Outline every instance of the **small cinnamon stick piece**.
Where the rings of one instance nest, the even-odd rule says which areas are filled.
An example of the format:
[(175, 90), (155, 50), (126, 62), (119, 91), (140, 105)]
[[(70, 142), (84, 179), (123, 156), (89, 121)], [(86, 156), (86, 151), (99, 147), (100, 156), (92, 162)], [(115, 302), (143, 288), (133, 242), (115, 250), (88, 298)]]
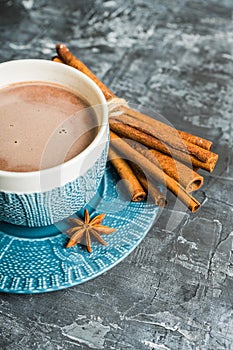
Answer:
[(111, 130), (122, 136), (136, 141), (141, 143), (150, 148), (152, 148), (160, 151), (179, 160), (184, 163), (191, 165), (197, 168), (200, 168), (212, 172), (216, 164), (217, 159), (212, 159), (207, 162), (202, 162), (192, 155), (183, 152), (170, 147), (158, 139), (154, 137), (144, 133), (136, 128), (129, 126), (117, 120), (110, 118), (109, 122)]
[(53, 62), (64, 63), (58, 56), (53, 56), (52, 59)]
[(115, 168), (121, 178), (121, 179), (125, 180), (125, 184), (129, 193), (130, 193), (133, 202), (138, 202), (144, 200), (146, 196), (146, 193), (135, 175), (132, 170), (128, 163), (117, 154), (117, 152), (110, 147), (109, 150), (109, 159)]
[(167, 204), (167, 200), (163, 193), (160, 190), (149, 177), (147, 179), (146, 177), (142, 170), (134, 163), (130, 161), (130, 165), (134, 172), (137, 177), (147, 193), (150, 198), (154, 201), (155, 205), (157, 205), (161, 207), (165, 207)]
[(168, 189), (174, 194), (193, 212), (197, 211), (200, 207), (200, 203), (193, 197), (176, 181), (165, 173), (154, 164), (145, 157), (130, 146), (123, 140), (121, 138), (111, 131), (110, 133), (111, 141), (112, 146), (117, 149), (119, 153), (128, 159), (136, 162), (154, 179), (158, 180), (160, 183), (165, 184)]
[(88, 67), (69, 51), (69, 49), (62, 43), (60, 43), (56, 45), (56, 47), (57, 53), (59, 58), (65, 63), (77, 69), (85, 74), (90, 78), (99, 86), (103, 93), (106, 99), (108, 100), (114, 97), (116, 97), (114, 93), (105, 86), (91, 71)]

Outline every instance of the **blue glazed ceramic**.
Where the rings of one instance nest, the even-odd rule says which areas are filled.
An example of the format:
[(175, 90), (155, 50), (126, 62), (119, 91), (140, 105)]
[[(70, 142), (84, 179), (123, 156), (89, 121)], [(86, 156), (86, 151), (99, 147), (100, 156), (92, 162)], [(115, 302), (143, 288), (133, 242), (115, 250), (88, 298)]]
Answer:
[[(119, 178), (111, 167), (107, 167), (105, 174), (97, 194), (87, 206), (92, 217), (100, 213), (107, 213), (103, 224), (118, 229), (114, 233), (104, 236), (108, 246), (103, 246), (98, 243), (92, 243), (93, 252), (90, 254), (79, 245), (68, 249), (64, 248), (68, 240), (65, 231), (68, 227), (66, 221), (60, 222), (56, 225), (38, 228), (32, 228), (13, 225), (1, 222), (0, 227), (0, 291), (14, 293), (39, 293), (53, 291), (77, 285), (98, 276), (118, 263), (137, 247), (152, 225), (158, 213), (158, 207), (148, 202), (135, 203), (127, 201), (121, 192), (118, 193), (116, 185)], [(83, 211), (76, 214), (82, 217)]]

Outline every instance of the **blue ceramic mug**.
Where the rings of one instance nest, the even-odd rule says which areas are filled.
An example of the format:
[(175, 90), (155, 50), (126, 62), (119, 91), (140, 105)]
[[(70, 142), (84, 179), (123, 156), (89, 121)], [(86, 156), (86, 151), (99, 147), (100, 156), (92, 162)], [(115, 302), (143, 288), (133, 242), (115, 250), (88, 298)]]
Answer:
[(17, 172), (0, 170), (0, 221), (4, 221), (12, 224), (36, 227), (50, 225), (68, 217), (85, 206), (96, 193), (104, 173), (107, 158), (109, 133), (108, 116), (106, 101), (101, 91), (95, 83), (82, 73), (71, 67), (58, 63), (42, 60), (16, 60), (0, 64), (0, 89), (15, 83), (31, 82), (36, 81), (58, 84), (65, 87), (85, 99), (91, 105), (95, 112), (98, 122), (98, 131), (96, 136), (89, 146), (76, 156), (66, 162), (51, 168), (29, 172)]

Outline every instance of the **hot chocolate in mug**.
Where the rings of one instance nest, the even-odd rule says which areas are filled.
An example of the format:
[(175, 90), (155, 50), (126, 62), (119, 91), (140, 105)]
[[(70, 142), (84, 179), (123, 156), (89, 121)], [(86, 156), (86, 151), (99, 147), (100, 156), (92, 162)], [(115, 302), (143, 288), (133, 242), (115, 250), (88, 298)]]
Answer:
[[(1, 107), (0, 121), (3, 126), (0, 132), (2, 154), (0, 154), (0, 220), (13, 224), (35, 227), (50, 225), (70, 216), (85, 206), (96, 193), (104, 173), (107, 158), (109, 133), (108, 113), (106, 101), (101, 91), (93, 81), (82, 73), (63, 64), (42, 60), (16, 60), (0, 64), (0, 104), (1, 102), (1, 93), (5, 93), (5, 109)], [(37, 116), (30, 108), (23, 113), (23, 108), (27, 108), (27, 104), (19, 104), (19, 111), (21, 107), (21, 124), (18, 113), (15, 124), (8, 116), (7, 98), (16, 94), (24, 96), (27, 103), (28, 93), (32, 99), (33, 93), (38, 103), (42, 103), (43, 114), (40, 110), (41, 123), (38, 123)], [(66, 103), (69, 112), (72, 116), (67, 115), (68, 128), (72, 125), (72, 137), (65, 147), (61, 148), (67, 138), (64, 121), (60, 122), (60, 111), (66, 112)], [(43, 130), (51, 134), (41, 154), (40, 167), (35, 161), (40, 154), (35, 152), (36, 145), (41, 142)], [(89, 133), (87, 118), (94, 118), (96, 125)], [(32, 168), (22, 168), (26, 158)], [(7, 163), (13, 160), (17, 166), (8, 168)], [(50, 105), (50, 109), (46, 107), (47, 96), (51, 96)], [(49, 130), (54, 121), (56, 125), (55, 118), (59, 127)], [(8, 155), (7, 162), (4, 156)], [(35, 105), (38, 110), (40, 105)], [(32, 121), (35, 117), (35, 125)], [(11, 138), (14, 129), (15, 134)], [(56, 154), (62, 157), (56, 158)], [(18, 153), (13, 151), (17, 148)]]

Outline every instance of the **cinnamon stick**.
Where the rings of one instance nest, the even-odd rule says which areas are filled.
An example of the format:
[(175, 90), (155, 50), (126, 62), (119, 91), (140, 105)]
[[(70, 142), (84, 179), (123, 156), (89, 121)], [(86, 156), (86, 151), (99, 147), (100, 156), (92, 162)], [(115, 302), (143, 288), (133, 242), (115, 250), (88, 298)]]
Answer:
[(143, 155), (168, 175), (175, 180), (184, 187), (187, 192), (192, 192), (200, 188), (203, 184), (203, 177), (198, 174), (191, 169), (187, 166), (171, 157), (164, 154), (158, 151), (149, 149), (141, 144), (135, 141), (127, 139), (129, 140), (125, 140), (129, 145)]
[(117, 149), (120, 154), (130, 160), (137, 161), (144, 170), (153, 178), (159, 181), (160, 183), (165, 184), (168, 189), (174, 194), (193, 212), (197, 211), (200, 207), (200, 203), (193, 197), (176, 181), (165, 173), (149, 160), (130, 146), (127, 143), (114, 133), (110, 130), (111, 143), (113, 147)]
[[(110, 121), (110, 128), (122, 136), (128, 137), (154, 149), (142, 154), (136, 147), (135, 149), (128, 144), (111, 131), (111, 139), (120, 143), (120, 148), (114, 146), (114, 150), (126, 157), (130, 156), (135, 157), (141, 161), (144, 169), (149, 172), (149, 177), (154, 178), (163, 183), (188, 206), (190, 210), (194, 212), (200, 207), (200, 203), (186, 191), (184, 187), (170, 176), (165, 171), (161, 170), (156, 164), (155, 154), (157, 149), (165, 154), (180, 160), (183, 163), (190, 164), (196, 168), (201, 168), (211, 172), (214, 168), (218, 158), (217, 154), (210, 152), (212, 142), (190, 134), (183, 131), (177, 131), (169, 126), (130, 108), (120, 105), (121, 117), (117, 116), (118, 120)], [(60, 61), (69, 65), (81, 71), (92, 79), (100, 88), (108, 101), (116, 97), (113, 92), (106, 87), (77, 57), (72, 54), (64, 44), (58, 44), (56, 47)], [(188, 178), (186, 184), (188, 190), (196, 188), (187, 183)], [(203, 182), (199, 179), (195, 185), (197, 187)], [(173, 171), (169, 174), (174, 176)], [(174, 160), (169, 159), (169, 162)]]
[(126, 160), (120, 158), (116, 151), (114, 150), (110, 147), (109, 150), (109, 159), (113, 165), (117, 172), (121, 178), (121, 179), (125, 180), (125, 184), (128, 191), (130, 193), (131, 199), (134, 202), (142, 201), (146, 197), (146, 193), (137, 178), (129, 165)]
[[(96, 75), (94, 75), (90, 69), (81, 61), (74, 55), (68, 49), (63, 43), (56, 44), (57, 53), (60, 59), (65, 63), (79, 70), (88, 76), (99, 86), (103, 93), (106, 99), (109, 100), (117, 96), (101, 82)], [(211, 141), (193, 135), (182, 131), (178, 131), (180, 137), (184, 140), (194, 144), (206, 150), (210, 150), (212, 143)], [(152, 124), (154, 119), (148, 116), (139, 113), (135, 115), (132, 109), (128, 109), (129, 115), (139, 118), (141, 114), (143, 117), (143, 121), (148, 123)], [(160, 123), (164, 126), (166, 124)]]
[[(165, 132), (172, 135), (172, 137), (181, 138), (185, 144), (189, 145), (190, 143), (208, 151), (210, 150), (212, 146), (212, 142), (206, 139), (191, 134), (180, 130), (177, 130), (170, 126), (164, 123), (157, 120), (131, 108), (123, 106), (120, 109), (122, 113), (135, 118), (139, 120), (144, 123), (148, 124), (151, 127), (155, 128), (155, 130), (161, 130), (162, 127), (163, 132)], [(116, 110), (120, 107), (116, 106)]]
[(77, 69), (85, 74), (90, 78), (99, 86), (103, 93), (106, 99), (108, 100), (114, 97), (116, 97), (114, 93), (110, 90), (97, 78), (95, 74), (93, 74), (89, 68), (75, 56), (71, 53), (67, 47), (62, 43), (60, 43), (56, 45), (56, 50), (59, 58), (65, 63)]
[(202, 148), (194, 144), (180, 138), (176, 130), (170, 127), (165, 124), (151, 118), (151, 125), (150, 125), (144, 121), (144, 116), (148, 117), (134, 110), (124, 107), (122, 109), (128, 114), (122, 114), (111, 119), (111, 121), (117, 120), (129, 126), (136, 128), (141, 131), (149, 135), (161, 140), (168, 145), (185, 153), (190, 154), (194, 156), (198, 159), (204, 162), (215, 160), (217, 161), (218, 157), (217, 154)]
[(189, 165), (206, 170), (212, 172), (216, 164), (216, 159), (209, 160), (208, 162), (203, 162), (199, 160), (192, 155), (190, 155), (179, 150), (174, 149), (170, 147), (158, 139), (142, 132), (142, 131), (124, 124), (117, 120), (110, 118), (109, 121), (111, 130), (115, 131), (118, 134), (122, 136), (139, 142), (150, 148), (152, 148), (162, 152)]
[(130, 161), (130, 165), (133, 170), (133, 171), (148, 194), (149, 197), (154, 201), (155, 205), (157, 205), (161, 207), (165, 207), (167, 204), (167, 200), (165, 196), (149, 177), (147, 178), (143, 172), (135, 163), (131, 162)]
[(186, 132), (184, 131), (178, 130), (179, 136), (183, 139), (192, 143), (198, 146), (207, 150), (210, 150), (213, 144), (212, 141), (194, 135)]
[[(150, 160), (156, 164), (158, 164), (164, 172), (168, 175), (173, 178), (183, 186), (189, 193), (200, 189), (204, 181), (203, 177), (184, 164), (176, 160), (171, 157), (160, 152), (156, 150), (149, 150), (152, 156)], [(145, 152), (141, 146), (141, 151), (142, 155)]]

